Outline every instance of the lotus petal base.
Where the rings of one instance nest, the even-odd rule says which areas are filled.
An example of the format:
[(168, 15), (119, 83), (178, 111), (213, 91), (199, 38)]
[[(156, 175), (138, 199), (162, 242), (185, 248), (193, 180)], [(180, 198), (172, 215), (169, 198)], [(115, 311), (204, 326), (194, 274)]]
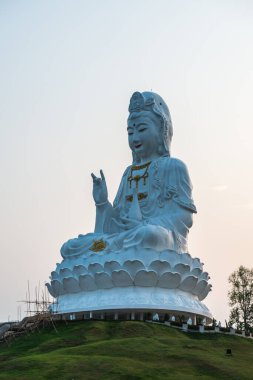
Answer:
[(173, 251), (168, 251), (159, 252), (148, 249), (128, 249), (117, 252), (111, 252), (91, 253), (70, 259), (64, 259), (51, 274), (51, 281), (47, 286), (50, 294), (58, 300), (52, 307), (52, 311), (58, 313), (67, 313), (93, 311), (101, 311), (140, 310), (169, 312), (186, 313), (207, 317), (210, 322), (212, 316), (207, 307), (201, 302), (211, 290), (211, 286), (208, 282), (209, 278), (208, 273), (203, 271), (203, 265), (198, 258), (192, 258), (189, 253), (180, 254)]

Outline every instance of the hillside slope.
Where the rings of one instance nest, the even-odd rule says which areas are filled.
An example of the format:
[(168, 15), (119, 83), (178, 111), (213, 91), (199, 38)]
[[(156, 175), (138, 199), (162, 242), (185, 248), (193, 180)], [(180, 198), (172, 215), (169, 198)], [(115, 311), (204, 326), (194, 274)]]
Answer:
[[(148, 379), (152, 380), (177, 379), (232, 379), (236, 380), (253, 379), (253, 341), (248, 339), (220, 334), (185, 333), (174, 328), (144, 322), (122, 321), (74, 321), (66, 323), (59, 321), (56, 325), (57, 332), (50, 326), (28, 336), (17, 338), (8, 348), (5, 344), (0, 346), (0, 380), (54, 379), (69, 380), (91, 379), (130, 380)], [(226, 348), (232, 349), (232, 356), (226, 356)]]

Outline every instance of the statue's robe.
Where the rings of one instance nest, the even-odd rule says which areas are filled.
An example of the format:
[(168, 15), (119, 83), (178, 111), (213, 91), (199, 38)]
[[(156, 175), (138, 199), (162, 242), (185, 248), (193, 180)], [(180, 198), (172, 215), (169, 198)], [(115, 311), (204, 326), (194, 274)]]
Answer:
[[(157, 251), (172, 250), (179, 253), (187, 252), (187, 236), (192, 223), (192, 214), (196, 212), (196, 208), (193, 202), (192, 195), (192, 187), (187, 168), (183, 162), (177, 159), (165, 156), (150, 163), (147, 171), (148, 175), (144, 183), (143, 177), (138, 182), (138, 188), (136, 188), (137, 183), (133, 180), (130, 185), (131, 170), (132, 166), (129, 166), (124, 173), (115, 199), (112, 207), (105, 209), (103, 220), (102, 232), (97, 232), (79, 236), (64, 243), (61, 249), (61, 253), (64, 258), (76, 257), (82, 255), (88, 255), (92, 253), (91, 249), (95, 242), (101, 240), (106, 243), (105, 251), (118, 251), (132, 247), (147, 248), (153, 249)], [(137, 219), (136, 225), (132, 228), (125, 230), (119, 226), (122, 224), (122, 218)], [(135, 173), (142, 175), (143, 169), (139, 171), (136, 168)], [(137, 195), (139, 199), (137, 202)]]

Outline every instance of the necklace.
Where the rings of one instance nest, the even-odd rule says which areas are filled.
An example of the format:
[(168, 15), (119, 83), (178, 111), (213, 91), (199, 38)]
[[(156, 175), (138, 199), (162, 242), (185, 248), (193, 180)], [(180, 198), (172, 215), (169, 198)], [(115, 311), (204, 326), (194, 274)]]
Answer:
[[(130, 183), (130, 188), (132, 188), (132, 181), (135, 181), (136, 185), (136, 189), (138, 189), (138, 184), (141, 179), (143, 179), (143, 182), (145, 186), (146, 184), (146, 179), (147, 179), (149, 175), (148, 173), (148, 169), (151, 163), (151, 161), (147, 163), (139, 166), (135, 165), (131, 167), (131, 172), (129, 178), (128, 176), (129, 185)], [(144, 174), (137, 174), (135, 176), (133, 172), (137, 170), (143, 170), (141, 169), (145, 169), (143, 173)]]

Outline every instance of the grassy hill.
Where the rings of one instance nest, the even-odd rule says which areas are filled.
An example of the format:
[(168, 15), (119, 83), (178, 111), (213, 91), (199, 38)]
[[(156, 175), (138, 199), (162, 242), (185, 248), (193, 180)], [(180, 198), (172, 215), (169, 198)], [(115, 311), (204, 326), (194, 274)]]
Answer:
[[(182, 379), (232, 379), (236, 380), (253, 379), (253, 340), (245, 339), (239, 337), (220, 334), (213, 334), (186, 333), (176, 329), (161, 325), (142, 322), (124, 321), (71, 321), (66, 324), (62, 322), (56, 323), (57, 333), (51, 325), (28, 336), (23, 336), (12, 342), (10, 346), (0, 345), (0, 380), (20, 379), (27, 380), (53, 379), (62, 380), (98, 379), (113, 380), (136, 380), (143, 379), (147, 380)], [(232, 356), (226, 356), (226, 348), (232, 349)]]

